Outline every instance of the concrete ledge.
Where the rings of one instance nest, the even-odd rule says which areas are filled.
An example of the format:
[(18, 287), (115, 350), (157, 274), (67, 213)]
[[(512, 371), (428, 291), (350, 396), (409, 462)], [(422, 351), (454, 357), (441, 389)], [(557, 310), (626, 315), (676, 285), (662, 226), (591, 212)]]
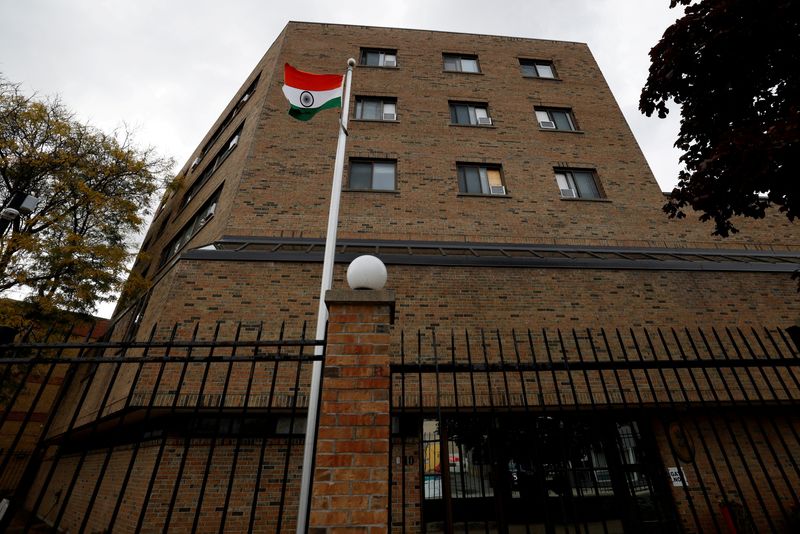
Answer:
[(385, 305), (389, 307), (390, 311), (390, 323), (394, 324), (396, 293), (392, 290), (363, 290), (341, 289), (332, 289), (325, 292), (325, 301), (329, 308), (331, 304), (364, 304)]

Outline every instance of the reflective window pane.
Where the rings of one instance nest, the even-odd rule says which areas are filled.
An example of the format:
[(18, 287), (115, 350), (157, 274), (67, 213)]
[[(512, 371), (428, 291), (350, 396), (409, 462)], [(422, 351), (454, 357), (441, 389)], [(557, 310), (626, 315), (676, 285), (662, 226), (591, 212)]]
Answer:
[(545, 78), (554, 78), (554, 73), (552, 69), (549, 65), (543, 64), (537, 64), (536, 67), (538, 72), (538, 76)]
[(350, 181), (349, 185), (351, 189), (369, 189), (371, 184), (372, 164), (370, 163), (355, 163), (351, 164)]
[(476, 59), (462, 58), (461, 61), (461, 70), (464, 72), (468, 72), (475, 73), (479, 72), (478, 63)]
[(600, 194), (595, 182), (593, 174), (591, 172), (581, 171), (573, 171), (573, 178), (580, 198), (600, 198)]
[(550, 111), (551, 114), (556, 125), (556, 128), (560, 130), (573, 130), (572, 124), (570, 120), (567, 112), (563, 111)]
[(373, 172), (372, 189), (379, 190), (395, 190), (395, 167), (394, 163), (373, 163)]
[(471, 193), (481, 193), (481, 185), (479, 173), (478, 169), (475, 167), (465, 167), (466, 192)]

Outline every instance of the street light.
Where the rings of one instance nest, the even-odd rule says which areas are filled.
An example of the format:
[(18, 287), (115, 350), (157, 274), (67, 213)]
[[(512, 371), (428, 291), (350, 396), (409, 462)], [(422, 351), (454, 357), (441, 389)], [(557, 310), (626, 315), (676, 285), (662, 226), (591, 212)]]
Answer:
[(32, 213), (38, 205), (39, 199), (35, 197), (18, 191), (13, 193), (11, 198), (7, 205), (0, 210), (0, 236), (4, 235), (9, 225), (13, 223), (18, 224), (20, 215), (26, 215)]

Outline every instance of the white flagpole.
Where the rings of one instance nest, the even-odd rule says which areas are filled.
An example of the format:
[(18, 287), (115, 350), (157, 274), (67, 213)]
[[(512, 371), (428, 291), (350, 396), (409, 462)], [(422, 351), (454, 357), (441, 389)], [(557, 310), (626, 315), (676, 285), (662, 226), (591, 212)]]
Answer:
[[(356, 59), (350, 58), (347, 63), (348, 67), (345, 77), (342, 103), (341, 120), (335, 160), (323, 266), (316, 332), (316, 340), (324, 339), (328, 314), (325, 302), (325, 292), (332, 288), (332, 283), (340, 199), (342, 184), (348, 120), (350, 88), (353, 68), (356, 64)], [(323, 362), (313, 361), (305, 439), (296, 533), (303, 534), (307, 533), (311, 494), (311, 485), (313, 473), (316, 436)], [(314, 353), (318, 356), (323, 355), (323, 347), (316, 345)]]

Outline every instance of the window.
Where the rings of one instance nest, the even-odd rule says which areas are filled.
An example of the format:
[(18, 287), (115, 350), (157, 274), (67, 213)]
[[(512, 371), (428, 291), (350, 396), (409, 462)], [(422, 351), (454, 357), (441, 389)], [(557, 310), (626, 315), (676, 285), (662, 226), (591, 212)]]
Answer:
[(537, 108), (535, 112), (540, 128), (545, 129), (568, 131), (576, 131), (575, 123), (570, 110), (564, 109)]
[(525, 77), (547, 78), (554, 79), (556, 78), (552, 62), (548, 61), (544, 61), (524, 59), (520, 59), (520, 66), (522, 74)]
[(356, 97), (356, 105), (355, 118), (363, 120), (393, 121), (397, 120), (396, 107), (396, 99), (392, 98), (384, 98)]
[(395, 183), (396, 165), (395, 161), (351, 161), (349, 177), (349, 189), (360, 190), (370, 190), (393, 191), (396, 189)]
[(491, 195), (506, 195), (506, 189), (503, 183), (500, 166), (483, 166), (477, 165), (459, 164), (457, 168), (460, 193)]
[(476, 73), (480, 72), (477, 56), (472, 56), (448, 54), (444, 54), (443, 57), (445, 71), (457, 72)]
[(199, 164), (212, 146), (216, 142), (223, 132), (229, 125), (248, 100), (250, 99), (255, 90), (260, 78), (260, 72), (245, 91), (243, 95), (234, 107), (228, 114), (217, 129), (215, 130), (210, 139), (203, 147), (199, 156), (193, 162), (190, 170), (194, 170)]
[(213, 216), (215, 211), (222, 187), (221, 186), (203, 206), (169, 243), (162, 254), (161, 265), (165, 263), (177, 253)]
[(209, 163), (202, 172), (187, 190), (181, 202), (181, 209), (187, 206), (205, 184), (213, 173), (220, 167), (223, 162), (238, 144), (244, 124), (243, 122), (227, 142), (220, 150), (217, 154)]
[(393, 68), (397, 67), (397, 61), (396, 50), (372, 49), (361, 49), (360, 65), (364, 66), (368, 66), (389, 68)]
[(562, 198), (572, 198), (595, 199), (602, 198), (595, 176), (595, 172), (591, 170), (556, 169), (555, 173), (556, 179)]
[(491, 125), (492, 121), (488, 114), (488, 109), (486, 104), (472, 103), (462, 103), (450, 102), (451, 124), (483, 126), (484, 125)]

